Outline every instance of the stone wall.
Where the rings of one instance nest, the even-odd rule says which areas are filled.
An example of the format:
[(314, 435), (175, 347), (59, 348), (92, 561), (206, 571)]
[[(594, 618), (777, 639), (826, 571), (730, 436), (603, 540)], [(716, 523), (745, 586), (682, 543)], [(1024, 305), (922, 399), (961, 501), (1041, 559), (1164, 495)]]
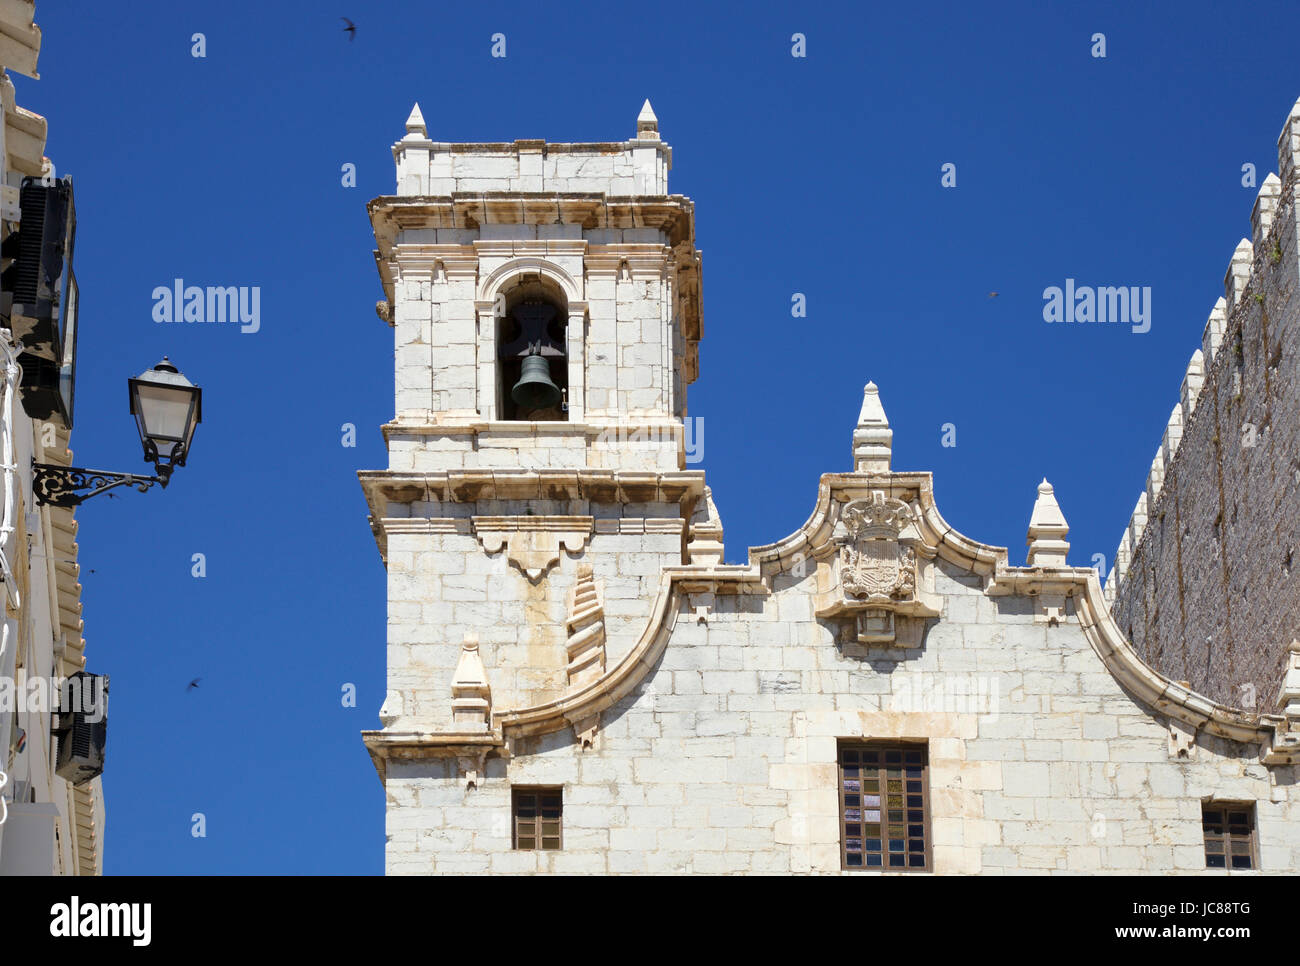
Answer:
[(1297, 243), (1295, 140), (1300, 139), (1300, 105), (1286, 124), (1279, 148), (1281, 178), (1272, 174), (1262, 187), (1252, 217), (1254, 238), (1239, 243), (1225, 279), (1225, 295), (1212, 314), (1148, 482), (1118, 553), (1111, 586), (1115, 618), (1141, 656), (1156, 669), (1223, 703), (1263, 712), (1277, 712), (1289, 642), (1300, 635), (1300, 325), (1300, 248)]
[(499, 707), (524, 707), (552, 700), (564, 692), (566, 598), (572, 589), (577, 557), (592, 563), (600, 587), (608, 635), (607, 654), (611, 663), (621, 659), (646, 625), (662, 568), (681, 562), (684, 526), (678, 505), (619, 506), (532, 501), (531, 510), (573, 520), (577, 538), (531, 560), (507, 545), (488, 553), (474, 521), (497, 517), (514, 507), (500, 500), (469, 503), (417, 503), (408, 528), (390, 519), (386, 554), (388, 578), (388, 694), (384, 715), (391, 728), (442, 725), (451, 720), (452, 695), (448, 686), (460, 653), (459, 644), (467, 634), (478, 634), (483, 663), (488, 667), (494, 702)]
[[(1190, 759), (1171, 758), (1167, 722), (1125, 694), (1092, 649), (1073, 616), (1054, 627), (1035, 622), (1031, 598), (986, 596), (980, 577), (941, 561), (935, 571), (944, 612), (917, 649), (837, 645), (834, 632), (810, 613), (811, 576), (778, 576), (771, 596), (716, 596), (702, 624), (690, 598), (684, 601), (663, 656), (636, 690), (604, 715), (595, 749), (579, 750), (571, 730), (517, 741), (509, 760), (492, 758), (473, 789), (450, 759), (387, 762), (387, 872), (393, 874), (498, 872), (633, 873), (839, 872), (837, 740), (848, 737), (928, 739), (934, 871), (941, 873), (1203, 872), (1202, 799), (1256, 801), (1262, 869), (1277, 871), (1300, 867), (1300, 808), (1292, 794), (1295, 766), (1278, 769), (1275, 784), (1252, 747), (1201, 735)], [(511, 849), (510, 786), (563, 786), (564, 850), (516, 851)]]
[(667, 175), (671, 165), (671, 148), (659, 139), (656, 119), (647, 100), (638, 119), (636, 138), (621, 142), (549, 144), (541, 140), (521, 140), (503, 143), (451, 143), (430, 141), (418, 104), (407, 121), (407, 134), (394, 148), (398, 194), (411, 196), (446, 195), (461, 192), (599, 192), (623, 196), (667, 194)]

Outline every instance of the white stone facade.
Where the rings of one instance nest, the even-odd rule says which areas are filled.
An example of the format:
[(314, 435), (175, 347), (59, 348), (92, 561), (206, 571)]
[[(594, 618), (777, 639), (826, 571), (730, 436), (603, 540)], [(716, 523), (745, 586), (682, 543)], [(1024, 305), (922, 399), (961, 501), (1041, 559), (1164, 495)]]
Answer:
[[(1066, 565), (1068, 524), (1045, 480), (1030, 518), (1028, 567), (1010, 567), (1006, 551), (956, 534), (935, 508), (930, 474), (891, 471), (892, 433), (875, 385), (868, 385), (852, 444), (852, 472), (823, 475), (809, 522), (781, 542), (750, 550), (748, 565), (722, 564), (722, 525), (702, 473), (685, 470), (680, 437), (699, 336), (699, 269), (689, 200), (666, 194), (667, 153), (647, 104), (634, 141), (618, 145), (446, 145), (429, 142), (417, 109), (397, 147), (399, 195), (370, 203), (397, 353), (396, 417), (386, 428), (390, 468), (361, 474), (389, 581), (388, 690), (380, 730), (364, 733), (387, 796), (387, 870), (394, 874), (489, 872), (630, 873), (840, 873), (842, 860), (838, 760), (840, 742), (897, 739), (926, 746), (930, 866), (935, 873), (1204, 872), (1203, 801), (1252, 803), (1262, 870), (1300, 869), (1300, 802), (1295, 798), (1300, 722), (1294, 715), (1252, 715), (1218, 705), (1142, 665), (1111, 619), (1095, 571)], [(568, 420), (540, 422), (500, 419), (494, 305), (515, 284), (531, 284), (568, 308)], [(512, 787), (562, 789), (563, 849), (527, 852), (512, 847)], [(642, 439), (608, 431), (641, 426)]]
[[(76, 787), (57, 774), (54, 717), (48, 702), (20, 700), (22, 694), (47, 693), (51, 684), (87, 669), (74, 509), (36, 504), (33, 488), (33, 461), (67, 466), (72, 462), (69, 430), (59, 422), (34, 419), (24, 409), (11, 331), (0, 327), (0, 581), (5, 607), (0, 625), (0, 875), (96, 875), (102, 873), (105, 826), (104, 795), (100, 776)], [(10, 71), (34, 78), (42, 39), (31, 2), (0, 1), (0, 109), (0, 239), (20, 228), (19, 190), (24, 177), (39, 177), (54, 170), (45, 154), (46, 119), (19, 106)]]

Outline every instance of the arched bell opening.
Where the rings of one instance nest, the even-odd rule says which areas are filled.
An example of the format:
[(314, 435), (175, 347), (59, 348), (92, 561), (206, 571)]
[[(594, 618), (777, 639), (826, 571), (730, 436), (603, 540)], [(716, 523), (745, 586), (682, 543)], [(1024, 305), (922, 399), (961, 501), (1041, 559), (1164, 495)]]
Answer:
[(567, 353), (567, 300), (556, 285), (541, 275), (523, 275), (504, 296), (503, 311), (499, 312), (497, 322), (497, 411), (501, 419), (531, 421), (567, 421), (568, 362)]

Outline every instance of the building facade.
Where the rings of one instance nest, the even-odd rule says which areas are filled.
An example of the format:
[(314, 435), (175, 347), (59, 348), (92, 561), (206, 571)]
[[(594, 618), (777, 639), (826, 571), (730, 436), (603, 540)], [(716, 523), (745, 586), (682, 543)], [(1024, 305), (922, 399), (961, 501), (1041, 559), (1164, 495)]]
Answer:
[[(75, 279), (60, 295), (61, 303), (53, 306), (57, 336), (43, 342), (29, 332), (23, 342), (16, 333), (22, 313), (51, 314), (47, 298), (39, 309), (23, 302), (32, 238), (40, 249), (41, 225), (22, 215), (33, 210), (32, 181), (63, 191), (45, 154), (46, 119), (18, 106), (9, 70), (35, 79), (41, 37), (31, 0), (0, 0), (0, 98), (3, 108), (0, 233), (4, 240), (3, 318), (0, 322), (0, 505), (0, 575), (6, 596), (0, 637), (0, 875), (94, 875), (102, 872), (105, 813), (101, 778), (76, 776), (60, 766), (58, 697), (65, 681), (86, 668), (74, 509), (38, 504), (33, 487), (33, 462), (64, 466), (70, 464), (71, 380), (75, 350)], [(71, 236), (60, 253), (71, 279)]]
[(868, 383), (855, 427), (845, 413), (847, 470), (823, 474), (805, 525), (782, 541), (750, 550), (746, 565), (724, 564), (722, 520), (702, 472), (686, 469), (687, 388), (698, 375), (701, 257), (694, 244), (694, 204), (667, 189), (672, 156), (647, 101), (629, 141), (581, 144), (432, 142), (417, 105), (395, 150), (398, 194), (370, 202), (384, 296), (377, 313), (395, 329), (396, 417), (384, 427), (389, 467), (359, 474), (388, 576), (387, 693), (379, 729), (362, 735), (386, 791), (388, 873), (1178, 872), (1300, 869), (1300, 800), (1294, 790), (1300, 753), (1300, 653), (1284, 674), (1284, 705), (1270, 714), (1237, 710), (1170, 679), (1144, 662), (1116, 623), (1095, 571), (1067, 565), (1068, 525), (1046, 480), (1030, 500), (1026, 566), (1012, 566), (1006, 550), (956, 533), (939, 514), (929, 474), (892, 468), (892, 435), (877, 386)]

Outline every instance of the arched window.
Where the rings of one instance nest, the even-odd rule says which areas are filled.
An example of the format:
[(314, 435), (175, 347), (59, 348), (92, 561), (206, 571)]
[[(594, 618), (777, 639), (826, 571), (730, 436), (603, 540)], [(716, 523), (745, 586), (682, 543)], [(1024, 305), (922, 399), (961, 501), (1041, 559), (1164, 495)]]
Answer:
[(548, 280), (538, 275), (526, 275), (505, 295), (504, 308), (497, 321), (497, 412), (502, 420), (567, 421), (568, 360), (567, 355), (567, 303), (562, 293)]

